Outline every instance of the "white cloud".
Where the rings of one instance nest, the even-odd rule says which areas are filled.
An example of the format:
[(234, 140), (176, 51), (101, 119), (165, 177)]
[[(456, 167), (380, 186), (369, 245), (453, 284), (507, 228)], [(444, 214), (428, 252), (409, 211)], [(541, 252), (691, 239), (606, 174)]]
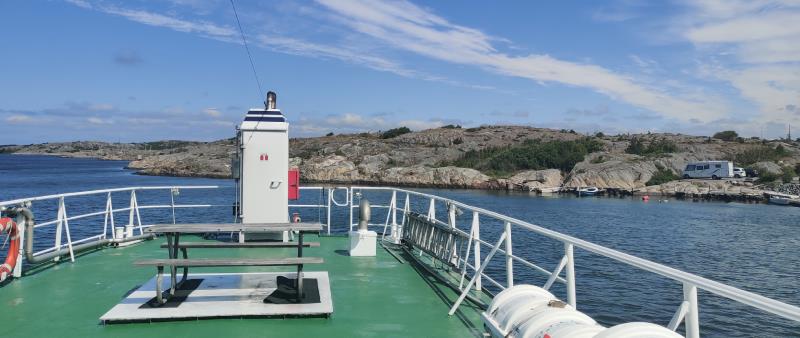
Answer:
[(4, 118), (7, 123), (15, 124), (28, 123), (34, 122), (34, 120), (31, 116), (20, 114), (15, 114)]
[(222, 114), (218, 109), (214, 108), (206, 108), (204, 111), (206, 114), (207, 115), (214, 118), (220, 117)]
[(711, 62), (701, 65), (701, 69), (705, 75), (726, 81), (741, 94), (743, 98), (755, 104), (760, 113), (758, 120), (762, 123), (787, 123), (800, 121), (800, 117), (794, 114), (788, 114), (786, 108), (800, 105), (800, 23), (800, 1), (745, 1), (697, 0), (689, 3), (688, 16), (681, 21), (685, 24), (683, 36), (696, 45), (701, 53), (712, 53)]
[(98, 125), (106, 125), (115, 123), (112, 120), (108, 119), (103, 119), (95, 117), (89, 117), (88, 119), (87, 117), (87, 122), (91, 124)]
[[(396, 62), (349, 44), (326, 44), (306, 41), (299, 39), (282, 36), (273, 32), (267, 34), (258, 34), (252, 42), (248, 37), (248, 42), (276, 52), (310, 57), (334, 59), (364, 66), (374, 70), (383, 71), (410, 78), (414, 78), (456, 86), (482, 90), (497, 90), (490, 86), (470, 84), (407, 68)], [(205, 21), (196, 21), (181, 19), (167, 15), (141, 10), (131, 9), (99, 3), (95, 5), (83, 0), (67, 0), (67, 2), (86, 9), (94, 9), (109, 14), (120, 16), (132, 21), (151, 26), (160, 27), (188, 33), (196, 33), (208, 38), (226, 42), (239, 44), (242, 43), (238, 30), (226, 25), (219, 25)], [(183, 5), (195, 8), (202, 16), (208, 9), (199, 10), (199, 2), (193, 1), (174, 1), (174, 5)]]
[(498, 40), (478, 30), (452, 23), (408, 2), (394, 2), (390, 3), (361, 1), (340, 2), (331, 0), (317, 0), (323, 5), (339, 15), (338, 21), (354, 30), (380, 40), (391, 46), (443, 61), (474, 66), (499, 74), (530, 79), (539, 83), (557, 83), (590, 89), (626, 103), (660, 113), (668, 117), (686, 121), (693, 119), (712, 120), (724, 115), (725, 107), (720, 100), (707, 96), (699, 99), (690, 97), (679, 97), (660, 89), (641, 83), (632, 77), (620, 74), (599, 66), (560, 60), (548, 55), (513, 56), (499, 52), (491, 42)]

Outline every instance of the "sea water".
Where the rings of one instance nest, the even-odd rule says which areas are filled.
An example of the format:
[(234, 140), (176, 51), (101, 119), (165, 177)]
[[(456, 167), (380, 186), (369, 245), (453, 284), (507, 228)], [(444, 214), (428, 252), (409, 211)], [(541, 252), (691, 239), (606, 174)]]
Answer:
[[(669, 200), (666, 204), (653, 200), (647, 203), (635, 198), (577, 197), (539, 197), (525, 193), (443, 189), (412, 189), (450, 198), (512, 217), (791, 304), (800, 306), (800, 208), (755, 204)], [(0, 155), (0, 201), (28, 197), (79, 191), (137, 186), (214, 185), (220, 188), (208, 190), (181, 189), (176, 196), (165, 190), (137, 192), (139, 205), (170, 204), (173, 197), (176, 204), (212, 204), (207, 208), (176, 209), (177, 222), (232, 222), (231, 205), (236, 194), (232, 180), (196, 178), (142, 176), (126, 168), (127, 162), (31, 155)], [(581, 250), (575, 249), (578, 308), (605, 325), (644, 320), (665, 326), (682, 301), (682, 284)], [(800, 325), (700, 290), (699, 294), (701, 331), (706, 337), (777, 337), (800, 336)], [(552, 271), (563, 255), (563, 244), (515, 227), (512, 233), (514, 254)], [(68, 216), (104, 210), (108, 194), (66, 198)], [(99, 234), (105, 221), (101, 217), (70, 221), (72, 240)], [(518, 263), (514, 267), (514, 283), (544, 284), (546, 276)], [(140, 215), (145, 224), (172, 222), (171, 209), (142, 209)], [(345, 233), (349, 219), (349, 207), (333, 207), (332, 233)], [(502, 230), (502, 223), (482, 217), (480, 230), (484, 240), (494, 242)], [(38, 222), (55, 218), (58, 200), (34, 203)], [(53, 246), (55, 230), (54, 226), (37, 229), (36, 250)], [(505, 263), (498, 256), (487, 271), (499, 283), (506, 284)], [(303, 190), (299, 204), (326, 204), (327, 196), (320, 192)], [(324, 209), (292, 209), (308, 221), (327, 221)], [(127, 208), (130, 202), (130, 192), (111, 193), (114, 208)], [(363, 191), (363, 197), (374, 199), (373, 203), (385, 204), (389, 194)], [(412, 197), (412, 209), (422, 212), (427, 211), (428, 200)], [(126, 211), (115, 214), (115, 225), (128, 224), (130, 214)], [(458, 217), (459, 228), (469, 229), (471, 212)], [(387, 214), (373, 211), (373, 223), (383, 223)], [(564, 285), (556, 283), (551, 291), (564, 298)], [(437, 218), (446, 219), (444, 207), (438, 206)], [(345, 201), (344, 191), (340, 191), (335, 199)], [(405, 194), (398, 194), (399, 203), (403, 203)], [(484, 285), (492, 290), (492, 285), (484, 280)]]

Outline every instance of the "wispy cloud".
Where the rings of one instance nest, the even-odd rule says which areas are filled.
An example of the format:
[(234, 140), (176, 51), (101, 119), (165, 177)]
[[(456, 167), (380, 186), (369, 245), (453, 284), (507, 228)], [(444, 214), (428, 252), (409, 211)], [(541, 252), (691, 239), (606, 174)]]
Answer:
[[(325, 59), (332, 59), (360, 65), (375, 70), (392, 73), (400, 76), (419, 79), (461, 87), (483, 90), (496, 90), (494, 87), (467, 83), (409, 68), (388, 58), (377, 55), (354, 45), (344, 44), (327, 44), (283, 36), (273, 31), (268, 34), (256, 33), (254, 43), (258, 46), (276, 52)], [(181, 32), (197, 34), (204, 37), (226, 42), (241, 44), (239, 32), (229, 25), (222, 25), (203, 20), (185, 19), (150, 11), (126, 8), (122, 6), (91, 2), (83, 0), (68, 0), (66, 1), (80, 7), (118, 16), (146, 25), (165, 28)], [(192, 7), (201, 14), (206, 13), (211, 5), (207, 3), (202, 5), (193, 1), (172, 1), (177, 5)], [(133, 61), (133, 59), (123, 57), (122, 63), (129, 64), (124, 61)]]
[[(700, 73), (708, 77), (725, 81), (741, 93), (742, 98), (754, 103), (761, 113), (759, 119), (764, 122), (800, 122), (798, 116), (787, 114), (787, 107), (800, 105), (800, 20), (800, 2), (788, 0), (740, 1), (697, 0), (688, 3), (687, 15), (677, 22), (682, 26), (683, 37), (697, 46), (699, 51), (709, 60), (700, 65)], [(742, 128), (748, 128), (747, 123), (743, 123)]]
[(541, 84), (554, 83), (590, 89), (631, 105), (660, 113), (668, 117), (686, 121), (693, 119), (713, 120), (724, 115), (725, 107), (720, 101), (710, 96), (701, 99), (685, 96), (677, 96), (664, 90), (638, 82), (635, 78), (595, 65), (561, 60), (548, 55), (535, 54), (516, 56), (498, 51), (493, 42), (498, 40), (476, 29), (452, 23), (447, 20), (406, 1), (386, 3), (357, 0), (345, 2), (329, 0), (317, 0), (321, 4), (339, 15), (339, 22), (358, 32), (377, 39), (393, 47), (412, 52), (442, 61), (473, 66), (498, 74), (529, 79)]
[(4, 118), (4, 121), (11, 124), (31, 123), (34, 122), (34, 118), (28, 115), (20, 114), (14, 114)]

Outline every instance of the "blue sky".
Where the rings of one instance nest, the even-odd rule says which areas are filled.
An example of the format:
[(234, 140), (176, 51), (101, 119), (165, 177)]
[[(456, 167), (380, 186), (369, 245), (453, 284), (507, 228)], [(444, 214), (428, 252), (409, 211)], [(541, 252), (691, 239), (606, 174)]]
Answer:
[[(403, 125), (419, 130), (444, 125), (516, 124), (609, 133), (674, 132), (704, 135), (731, 128), (749, 136), (780, 137), (791, 123), (800, 128), (800, 5), (797, 1), (723, 1), (709, 0), (652, 2), (628, 0), (604, 2), (570, 1), (437, 2), (375, 1), (235, 1), (264, 91), (278, 91), (278, 105), (290, 119), (292, 136), (383, 130)], [(0, 11), (0, 144), (85, 140), (140, 141), (163, 139), (211, 140), (230, 137), (248, 107), (259, 106), (263, 98), (255, 83), (229, 0), (115, 1), (3, 1)]]

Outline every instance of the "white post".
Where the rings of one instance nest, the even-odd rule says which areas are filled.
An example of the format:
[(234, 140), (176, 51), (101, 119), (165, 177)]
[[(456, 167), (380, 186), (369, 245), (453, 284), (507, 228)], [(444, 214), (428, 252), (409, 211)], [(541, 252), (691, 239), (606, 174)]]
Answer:
[(427, 218), (429, 220), (435, 220), (435, 201), (432, 197), (430, 201), (429, 208)]
[(136, 206), (136, 199), (135, 190), (131, 190), (129, 209), (129, 220), (124, 233), (123, 237), (128, 236), (128, 229), (132, 228), (134, 221), (135, 212)]
[(574, 251), (572, 243), (565, 243), (565, 257), (567, 258), (566, 265), (566, 279), (567, 283), (566, 287), (567, 291), (567, 303), (576, 309), (576, 290), (575, 281), (574, 258)]
[[(175, 205), (175, 198), (176, 188), (171, 188), (170, 191), (171, 200), (171, 204), (172, 220), (173, 224), (176, 224)], [(138, 214), (138, 209), (137, 212)]]
[(140, 213), (138, 206), (138, 201), (136, 198), (135, 192), (134, 194), (134, 198), (135, 210), (138, 228), (141, 236), (143, 233), (142, 223)]
[(684, 283), (683, 287), (684, 301), (687, 301), (689, 305), (685, 318), (685, 324), (686, 338), (700, 338), (699, 319), (697, 293), (697, 287), (688, 283)]
[(392, 219), (393, 231), (394, 233), (397, 223), (396, 219), (397, 217), (397, 197), (396, 190), (393, 190), (392, 193), (391, 205), (393, 206), (392, 209)]
[(506, 252), (506, 259), (507, 281), (507, 287), (513, 287), (514, 285), (513, 260), (513, 256), (511, 234), (511, 222), (505, 222), (505, 233), (507, 234), (505, 238)]
[[(473, 213), (472, 227), (474, 232), (473, 238), (474, 240), (473, 248), (474, 252), (474, 266), (476, 271), (480, 270), (481, 266), (481, 254), (480, 231), (480, 227), (479, 214), (476, 210)], [(475, 290), (479, 292), (482, 288), (482, 276), (478, 275), (475, 284)]]
[(63, 196), (61, 199), (61, 205), (62, 219), (64, 224), (64, 228), (66, 232), (67, 242), (71, 262), (74, 262), (74, 253), (73, 248), (68, 221), (68, 217), (66, 211)]
[[(450, 202), (448, 209), (448, 223), (451, 229), (456, 229), (456, 206)], [(459, 253), (457, 252), (458, 248), (456, 244), (452, 234), (449, 237), (448, 241), (452, 241), (452, 247), (447, 249), (452, 251), (448, 259), (452, 262), (455, 258), (457, 264), (459, 263), (458, 258), (459, 260)]]
[[(55, 238), (55, 242), (54, 246), (56, 251), (60, 250), (62, 238), (63, 224), (63, 216), (62, 209), (64, 206), (64, 197), (60, 197), (58, 202), (57, 221), (56, 233)], [(56, 256), (53, 260), (57, 263), (60, 259), (60, 256)]]
[(355, 206), (354, 207), (353, 198), (353, 188), (352, 187), (348, 188), (347, 189), (348, 196), (346, 196), (349, 201), (349, 231), (353, 231), (353, 210)]
[(404, 228), (406, 224), (408, 216), (410, 212), (410, 194), (407, 193), (406, 195), (403, 212), (402, 220), (398, 230), (399, 235), (398, 237), (402, 240), (404, 232)]
[[(107, 196), (106, 208), (105, 210), (104, 217), (103, 238), (107, 237), (109, 221), (108, 220), (110, 205), (111, 197), (111, 193), (109, 192)], [(111, 229), (112, 231), (112, 238), (114, 238), (114, 230), (113, 225)]]
[(330, 235), (331, 233), (331, 201), (333, 190), (334, 189), (328, 189), (327, 208), (327, 234)]
[(26, 222), (22, 222), (18, 224), (20, 245), (17, 253), (17, 257), (16, 264), (12, 273), (13, 277), (18, 278), (22, 276), (22, 263), (24, 254), (25, 240)]

